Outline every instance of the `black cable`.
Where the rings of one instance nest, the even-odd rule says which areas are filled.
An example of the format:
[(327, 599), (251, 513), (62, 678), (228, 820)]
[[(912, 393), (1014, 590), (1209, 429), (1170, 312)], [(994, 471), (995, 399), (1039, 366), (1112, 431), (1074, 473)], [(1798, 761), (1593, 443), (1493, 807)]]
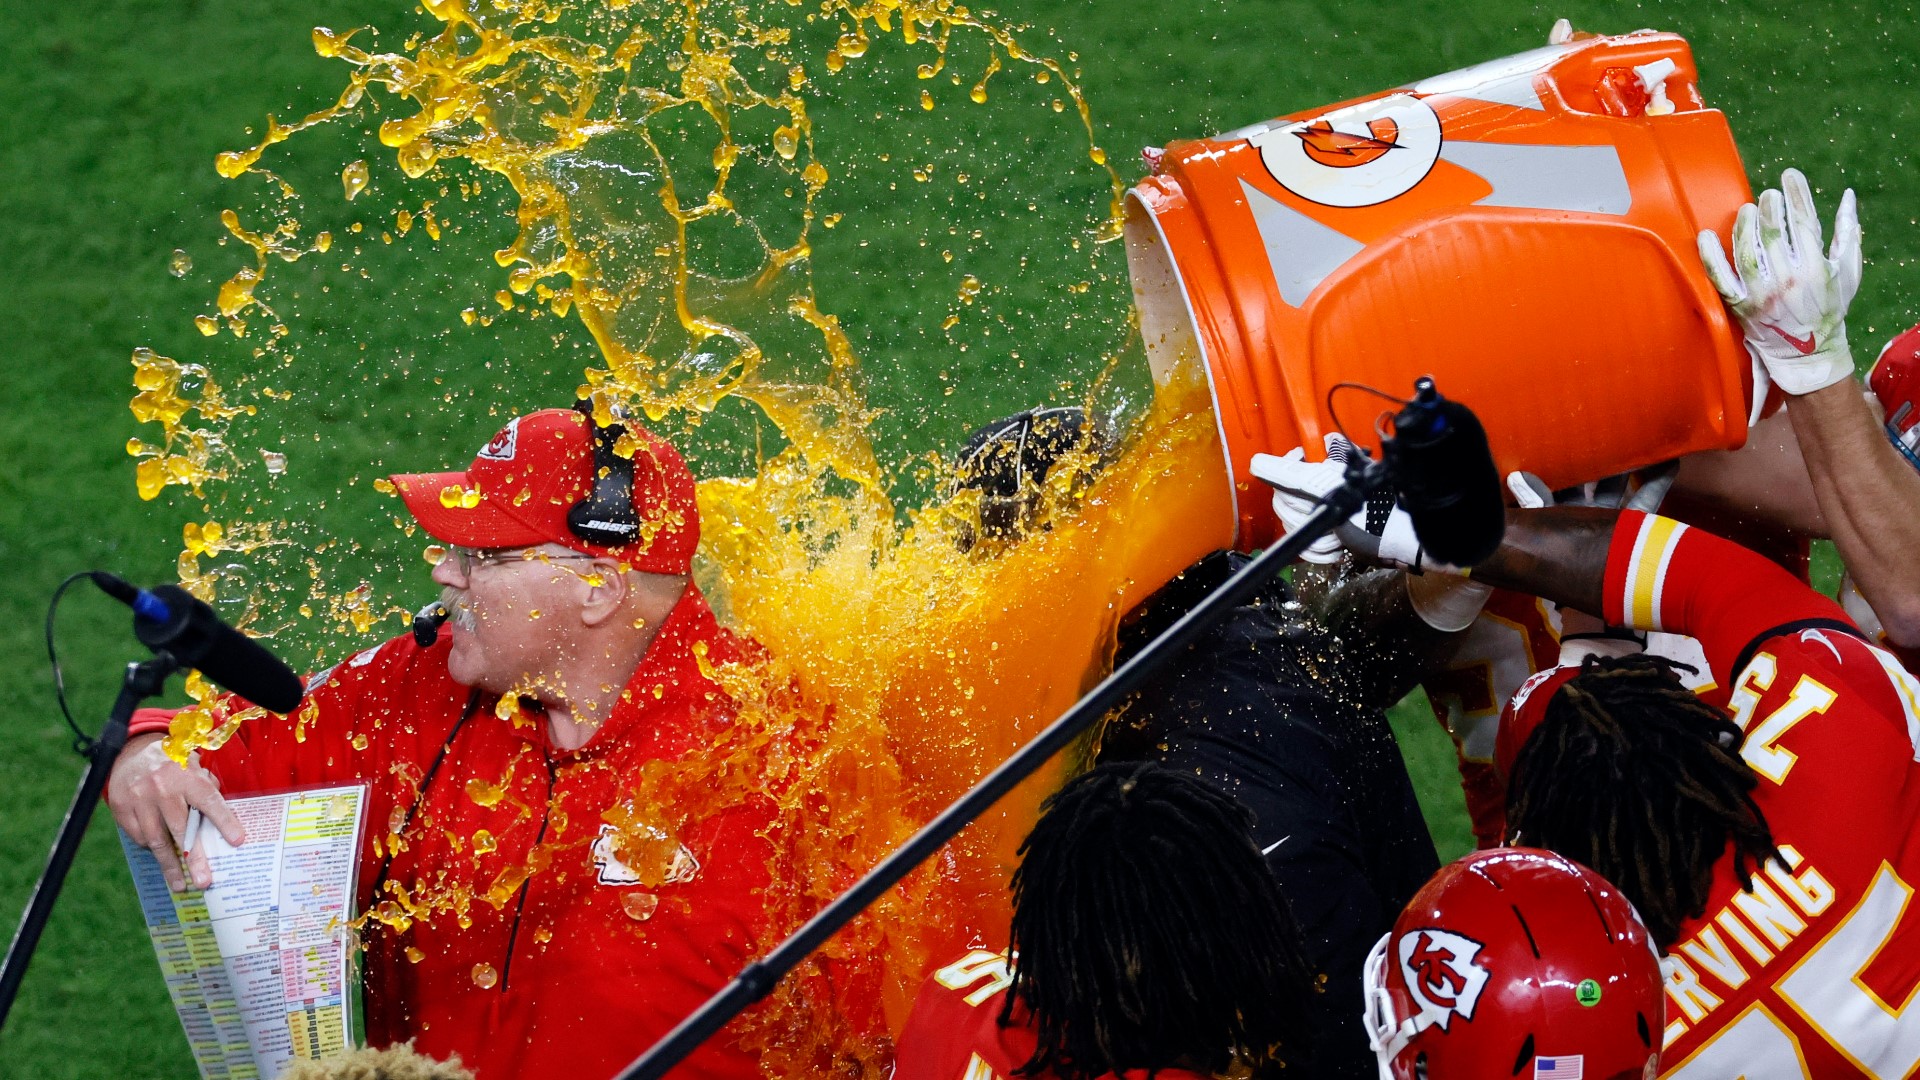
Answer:
[(75, 736), (73, 747), (76, 753), (84, 757), (90, 754), (94, 740), (81, 731), (71, 713), (65, 693), (63, 677), (55, 646), (55, 616), (59, 602), (66, 591), (76, 582), (89, 577), (91, 572), (83, 571), (72, 575), (63, 580), (56, 589), (50, 600), (45, 623), (45, 639), (51, 668), (56, 699), (63, 717)]
[[(1409, 404), (1408, 400), (1400, 398), (1367, 384), (1343, 381), (1335, 384), (1328, 388), (1325, 398), (1325, 403), (1328, 416), (1333, 422), (1338, 433), (1352, 441), (1338, 415), (1333, 403), (1334, 392), (1344, 389), (1365, 391), (1404, 407)], [(1388, 434), (1381, 430), (1376, 419), (1376, 432), (1383, 435)]]

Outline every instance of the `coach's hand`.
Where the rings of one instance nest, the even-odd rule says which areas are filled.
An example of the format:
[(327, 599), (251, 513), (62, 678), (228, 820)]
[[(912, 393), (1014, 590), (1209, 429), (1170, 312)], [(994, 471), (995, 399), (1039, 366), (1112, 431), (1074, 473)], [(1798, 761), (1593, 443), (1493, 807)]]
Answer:
[[(1855, 371), (1846, 336), (1845, 317), (1860, 283), (1862, 269), (1861, 238), (1854, 193), (1850, 188), (1842, 195), (1830, 247), (1823, 255), (1821, 227), (1805, 177), (1793, 168), (1783, 173), (1782, 190), (1764, 190), (1757, 203), (1740, 207), (1734, 224), (1731, 265), (1713, 231), (1700, 232), (1697, 245), (1707, 274), (1741, 326), (1747, 347), (1773, 382), (1789, 395), (1807, 394), (1851, 377)], [(1765, 387), (1755, 386), (1755, 402), (1764, 397)]]
[(203, 843), (185, 853), (185, 874), (182, 870), (182, 854), (190, 807), (200, 809), (207, 825), (218, 829), (227, 842), (237, 846), (245, 841), (245, 830), (221, 794), (217, 779), (198, 763), (197, 755), (190, 755), (184, 768), (166, 755), (161, 734), (151, 733), (130, 740), (115, 762), (106, 793), (116, 822), (137, 843), (153, 851), (169, 886), (176, 892), (187, 890), (190, 876), (192, 888), (205, 889), (213, 882)]

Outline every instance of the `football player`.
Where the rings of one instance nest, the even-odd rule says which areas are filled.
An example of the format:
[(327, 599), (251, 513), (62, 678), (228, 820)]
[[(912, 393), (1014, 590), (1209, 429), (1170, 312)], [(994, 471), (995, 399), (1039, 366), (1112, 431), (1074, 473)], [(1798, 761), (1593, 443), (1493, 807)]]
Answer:
[(1548, 510), (1512, 512), (1503, 549), (1473, 576), (1604, 614), (1607, 622), (1697, 636), (1715, 675), (1732, 688), (1730, 716), (1685, 690), (1668, 662), (1652, 657), (1594, 658), (1529, 679), (1503, 721), (1496, 762), (1509, 780), (1507, 823), (1516, 841), (1551, 849), (1597, 870), (1633, 901), (1663, 955), (1668, 1005), (1662, 1075), (1674, 1077), (1907, 1077), (1920, 1068), (1920, 905), (1910, 903), (1920, 858), (1920, 683), (1846, 619), (1840, 608), (1765, 558), (1677, 521), (1632, 511)]
[(1299, 1058), (1312, 982), (1287, 905), (1252, 836), (1253, 814), (1213, 785), (1185, 771), (1147, 762), (1101, 765), (1070, 782), (1051, 798), (1021, 850), (1022, 861), (1013, 881), (1012, 953), (977, 950), (940, 969), (923, 987), (901, 1034), (894, 1080), (993, 1080), (1017, 1075), (1064, 1080), (1157, 1075), (1168, 1080), (1204, 1080), (1208, 1076), (1261, 1074)]

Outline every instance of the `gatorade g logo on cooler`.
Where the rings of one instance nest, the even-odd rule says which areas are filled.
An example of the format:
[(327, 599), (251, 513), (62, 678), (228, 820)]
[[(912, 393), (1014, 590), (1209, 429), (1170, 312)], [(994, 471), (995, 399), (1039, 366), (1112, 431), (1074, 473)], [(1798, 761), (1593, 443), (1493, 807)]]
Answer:
[(1437, 1024), (1444, 1032), (1456, 1014), (1471, 1022), (1479, 998), (1489, 978), (1488, 972), (1472, 962), (1482, 948), (1481, 943), (1444, 930), (1425, 928), (1403, 935), (1398, 942), (1399, 957), (1406, 986), (1419, 1011), (1414, 1019), (1417, 1032)]
[(1388, 151), (1397, 148), (1398, 126), (1391, 119), (1381, 118), (1366, 124), (1370, 135), (1363, 136), (1335, 130), (1326, 120), (1317, 121), (1295, 132), (1302, 141), (1310, 158), (1323, 165), (1338, 168), (1352, 167), (1369, 163)]
[(1314, 119), (1255, 133), (1247, 141), (1260, 151), (1263, 164), (1276, 182), (1300, 197), (1322, 205), (1347, 208), (1371, 206), (1399, 197), (1414, 188), (1427, 176), (1440, 156), (1442, 140), (1440, 119), (1426, 102), (1409, 94), (1396, 94), (1343, 108)]

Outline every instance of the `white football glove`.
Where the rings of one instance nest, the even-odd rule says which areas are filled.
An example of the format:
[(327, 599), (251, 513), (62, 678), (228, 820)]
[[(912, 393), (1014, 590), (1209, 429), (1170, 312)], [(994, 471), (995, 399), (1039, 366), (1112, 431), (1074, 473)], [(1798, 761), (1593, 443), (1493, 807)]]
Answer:
[[(1706, 273), (1741, 326), (1747, 348), (1774, 384), (1792, 396), (1810, 393), (1851, 377), (1855, 370), (1846, 337), (1845, 316), (1862, 278), (1861, 236), (1854, 193), (1850, 188), (1841, 196), (1831, 246), (1823, 256), (1821, 227), (1805, 177), (1791, 167), (1783, 173), (1782, 190), (1764, 190), (1757, 203), (1740, 207), (1733, 230), (1731, 265), (1713, 231), (1700, 232), (1697, 242)], [(1755, 402), (1764, 397), (1765, 389), (1756, 378)]]
[[(1250, 473), (1274, 488), (1273, 507), (1282, 524), (1285, 534), (1292, 534), (1317, 510), (1324, 496), (1339, 486), (1345, 478), (1348, 442), (1341, 435), (1329, 434), (1325, 440), (1328, 451), (1328, 459), (1317, 463), (1304, 460), (1304, 447), (1297, 447), (1282, 456), (1255, 454), (1250, 463)], [(1341, 538), (1330, 532), (1313, 542), (1300, 556), (1304, 561), (1324, 565), (1338, 562), (1342, 555)]]
[(1458, 574), (1459, 569), (1426, 561), (1409, 514), (1396, 499), (1383, 516), (1373, 502), (1335, 529), (1347, 550), (1418, 572), (1435, 569)]
[[(1427, 559), (1416, 536), (1410, 515), (1395, 501), (1382, 512), (1386, 504), (1376, 499), (1308, 547), (1301, 559), (1324, 565), (1339, 561), (1343, 549), (1417, 572), (1434, 571), (1462, 575), (1464, 570)], [(1249, 465), (1252, 474), (1275, 488), (1274, 508), (1288, 534), (1296, 530), (1319, 506), (1325, 495), (1343, 482), (1349, 457), (1366, 454), (1338, 433), (1325, 435), (1326, 461), (1306, 462), (1303, 448), (1296, 448), (1283, 456), (1256, 454)]]
[(1670, 461), (1637, 472), (1619, 474), (1556, 492), (1549, 489), (1543, 480), (1531, 473), (1518, 471), (1507, 474), (1506, 485), (1521, 509), (1535, 509), (1557, 505), (1631, 509), (1656, 514), (1678, 473), (1678, 461)]
[(1507, 488), (1515, 498), (1518, 506), (1523, 509), (1538, 509), (1556, 504), (1553, 493), (1539, 477), (1531, 473), (1520, 471), (1514, 471), (1506, 475), (1505, 481)]

